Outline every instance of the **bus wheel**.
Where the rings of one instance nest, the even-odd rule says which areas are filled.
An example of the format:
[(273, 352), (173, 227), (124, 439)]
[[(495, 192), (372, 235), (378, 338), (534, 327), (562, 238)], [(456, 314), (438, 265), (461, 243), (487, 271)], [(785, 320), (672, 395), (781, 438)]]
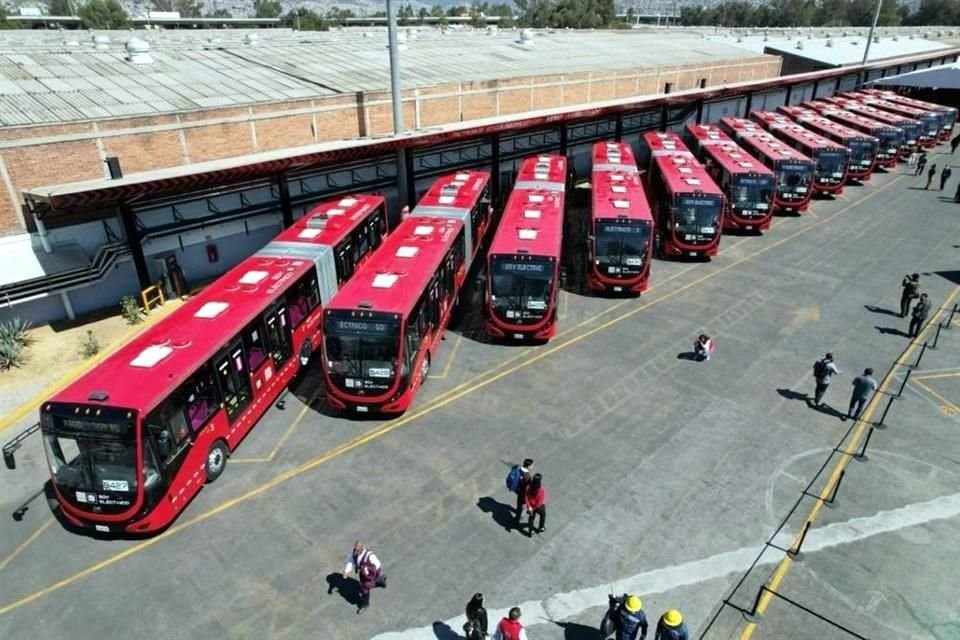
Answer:
[(430, 368), (430, 353), (426, 353), (421, 365), (421, 385), (425, 384), (427, 379)]
[(208, 452), (205, 463), (205, 471), (208, 484), (214, 482), (222, 473), (226, 465), (229, 452), (225, 444), (222, 440), (218, 440), (213, 444)]

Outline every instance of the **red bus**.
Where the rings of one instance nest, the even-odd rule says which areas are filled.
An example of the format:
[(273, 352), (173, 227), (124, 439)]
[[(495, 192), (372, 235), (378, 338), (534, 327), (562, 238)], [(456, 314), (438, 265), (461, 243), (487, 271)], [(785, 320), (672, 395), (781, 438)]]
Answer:
[(465, 225), (466, 254), (471, 264), (480, 251), (492, 218), (492, 212), (489, 181), (490, 173), (478, 171), (463, 171), (439, 177), (423, 195), (414, 209), (411, 215), (457, 219)]
[(470, 264), (466, 252), (466, 227), (461, 220), (444, 217), (408, 215), (371, 258), (323, 309), (323, 363), (328, 403), (335, 408), (362, 413), (400, 413), (407, 409), (427, 378), (432, 358), (436, 354)]
[(900, 116), (917, 120), (921, 123), (921, 129), (919, 137), (919, 146), (926, 148), (934, 148), (939, 141), (945, 118), (942, 112), (916, 108), (899, 103), (883, 100), (867, 94), (855, 93), (847, 93), (842, 96), (857, 100), (869, 106)]
[(841, 108), (833, 104), (817, 101), (804, 102), (802, 105), (814, 110), (823, 116), (841, 124), (849, 128), (874, 137), (879, 141), (878, 146), (876, 160), (878, 166), (889, 168), (896, 166), (898, 158), (906, 147), (903, 129)]
[(709, 257), (717, 254), (721, 233), (721, 222), (726, 198), (703, 166), (687, 148), (678, 135), (672, 132), (648, 132), (640, 138), (650, 152), (650, 164), (645, 176), (647, 188), (655, 218), (655, 248), (662, 257)]
[(774, 208), (775, 182), (774, 172), (739, 146), (717, 125), (687, 123), (686, 132), (693, 149), (714, 179), (726, 194), (728, 205), (724, 212), (723, 231), (761, 231), (770, 227)]
[(40, 424), (55, 495), (66, 523), (106, 533), (142, 533), (159, 531), (171, 523), (206, 482), (213, 482), (224, 470), (228, 457), (302, 367), (297, 354), (316, 335), (321, 308), (352, 272), (382, 241), (386, 233), (386, 214), (382, 197), (352, 196), (321, 205), (251, 257), (246, 259), (177, 309), (45, 402), (40, 411)]
[(557, 305), (559, 298), (559, 273), (564, 223), (567, 158), (559, 155), (546, 155), (524, 159), (513, 188), (488, 251), (485, 290), (485, 330), (490, 336), (515, 340), (547, 340), (555, 334), (557, 323)]
[(807, 209), (812, 196), (812, 188), (815, 166), (812, 160), (798, 151), (788, 146), (762, 129), (756, 123), (743, 118), (725, 117), (720, 120), (720, 127), (756, 158), (775, 173), (776, 181), (774, 193), (774, 206), (776, 211), (793, 212), (801, 212)]
[(598, 142), (592, 148), (592, 199), (590, 226), (588, 236), (586, 280), (591, 290), (601, 292), (640, 294), (648, 288), (652, 258), (654, 225), (652, 213), (640, 180), (632, 148), (629, 144), (616, 142)]
[(941, 112), (944, 116), (944, 120), (939, 139), (942, 141), (949, 141), (952, 136), (953, 129), (957, 121), (958, 109), (953, 107), (938, 104), (907, 97), (888, 90), (870, 89), (863, 89), (859, 92), (891, 102), (902, 104), (919, 109), (937, 112)]
[(850, 152), (850, 160), (847, 173), (848, 179), (853, 179), (859, 181), (869, 180), (876, 163), (880, 141), (875, 137), (847, 127), (825, 117), (815, 110), (798, 106), (779, 106), (778, 111), (803, 126), (820, 135), (846, 147)]
[(813, 187), (816, 192), (838, 194), (842, 193), (850, 161), (850, 150), (791, 121), (783, 115), (767, 111), (752, 111), (750, 117), (782, 141), (811, 158), (815, 163), (815, 169)]
[(902, 116), (881, 110), (857, 100), (835, 96), (822, 98), (818, 102), (823, 102), (867, 118), (899, 128), (904, 132), (904, 140), (900, 152), (900, 158), (905, 158), (918, 149), (920, 136), (924, 126), (919, 120)]

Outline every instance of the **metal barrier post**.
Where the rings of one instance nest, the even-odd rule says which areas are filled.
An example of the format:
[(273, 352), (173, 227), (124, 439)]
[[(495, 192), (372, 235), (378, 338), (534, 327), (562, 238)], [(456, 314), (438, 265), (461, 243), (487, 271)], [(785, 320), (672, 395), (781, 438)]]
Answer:
[(950, 314), (949, 315), (945, 324), (945, 328), (949, 329), (951, 324), (952, 319), (958, 308), (958, 304), (955, 304), (952, 309)]
[(919, 367), (920, 363), (925, 352), (928, 346), (927, 342), (924, 342), (923, 346), (919, 355), (916, 362), (911, 367), (915, 368)]
[(868, 445), (871, 437), (874, 431), (872, 426), (868, 432), (860, 451), (852, 457), (858, 460), (863, 461), (867, 461), (868, 457), (866, 451)]
[(811, 525), (811, 521), (807, 520), (804, 526), (803, 530), (797, 543), (795, 547), (786, 552), (791, 558), (796, 560), (801, 557), (801, 548), (807, 534)]
[(912, 370), (908, 368), (906, 371), (906, 374), (899, 390), (895, 397), (901, 397), (904, 389), (910, 378)]
[(883, 413), (879, 421), (872, 426), (879, 428), (883, 427), (885, 419), (891, 406), (893, 402), (896, 398), (896, 396), (891, 396), (886, 407), (885, 408)]
[(937, 327), (932, 344), (931, 343), (931, 348), (936, 349), (940, 334), (943, 325), (938, 323)]

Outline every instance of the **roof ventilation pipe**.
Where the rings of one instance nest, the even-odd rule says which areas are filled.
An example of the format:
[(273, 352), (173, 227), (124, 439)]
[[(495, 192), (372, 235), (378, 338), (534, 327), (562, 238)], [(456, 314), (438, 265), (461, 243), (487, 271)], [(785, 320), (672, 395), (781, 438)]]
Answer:
[(530, 29), (523, 29), (520, 33), (519, 43), (524, 46), (531, 47), (533, 46), (533, 31)]
[(833, 40), (828, 38), (826, 41), (825, 46), (829, 47), (833, 47), (834, 45), (834, 44)]
[(150, 64), (154, 61), (150, 53), (150, 47), (149, 43), (133, 35), (125, 44), (125, 48), (127, 53), (126, 60), (134, 64)]
[(110, 39), (108, 36), (101, 34), (95, 34), (92, 39), (94, 45), (94, 49), (102, 51), (109, 49)]
[(798, 40), (795, 47), (796, 49), (801, 50), (804, 48), (803, 43), (803, 41), (798, 39)]
[(255, 46), (258, 44), (259, 36), (255, 33), (247, 33), (244, 39), (245, 44), (249, 46)]

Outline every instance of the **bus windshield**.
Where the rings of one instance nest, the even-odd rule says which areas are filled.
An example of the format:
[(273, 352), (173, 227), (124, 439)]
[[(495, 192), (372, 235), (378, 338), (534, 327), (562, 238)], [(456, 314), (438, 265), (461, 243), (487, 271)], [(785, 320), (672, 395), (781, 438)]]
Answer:
[(927, 113), (919, 117), (924, 126), (925, 134), (931, 137), (938, 137), (942, 128), (943, 117), (939, 114), (931, 113)]
[(722, 200), (714, 196), (681, 196), (677, 196), (677, 206), (674, 216), (674, 227), (677, 234), (682, 234), (684, 240), (689, 241), (712, 239), (718, 231), (722, 209)]
[(330, 314), (325, 317), (324, 330), (325, 347), (328, 370), (333, 381), (347, 390), (383, 392), (389, 390), (397, 373), (397, 364), (399, 360), (400, 342), (399, 322), (392, 316), (377, 314), (354, 318), (350, 311)]
[(846, 151), (832, 150), (825, 150), (819, 152), (816, 156), (816, 169), (818, 174), (839, 178), (844, 176), (847, 169), (848, 157)]
[(508, 320), (521, 324), (525, 322), (534, 322), (544, 318), (549, 308), (553, 288), (555, 267), (554, 260), (540, 257), (520, 258), (513, 256), (493, 256), (491, 260), (491, 301), (493, 310)]
[(757, 176), (737, 175), (734, 179), (731, 189), (731, 204), (734, 210), (744, 217), (763, 217), (768, 210), (773, 198), (774, 184), (774, 178), (770, 175)]
[(914, 121), (900, 123), (899, 126), (903, 129), (905, 137), (905, 143), (908, 145), (914, 145), (917, 143), (921, 129), (921, 123)]
[(784, 163), (777, 166), (777, 192), (782, 196), (793, 196), (799, 194), (802, 196), (808, 193), (813, 172), (812, 167), (806, 164), (790, 164)]
[(55, 485), (60, 495), (78, 506), (104, 513), (117, 513), (128, 509), (134, 502), (138, 488), (137, 461), (137, 448), (133, 422), (119, 418), (89, 419), (85, 416), (78, 415), (69, 417), (44, 416), (43, 440)]
[(902, 131), (886, 130), (881, 130), (877, 135), (880, 141), (880, 147), (883, 153), (893, 155), (899, 153), (899, 148), (904, 142), (904, 136)]
[(877, 153), (878, 143), (871, 140), (854, 140), (849, 143), (851, 152), (850, 163), (851, 167), (856, 168), (867, 168), (871, 166)]
[(636, 220), (597, 220), (596, 227), (595, 250), (597, 265), (604, 274), (614, 277), (626, 277), (640, 275), (643, 270), (651, 235), (651, 227), (648, 222)]

